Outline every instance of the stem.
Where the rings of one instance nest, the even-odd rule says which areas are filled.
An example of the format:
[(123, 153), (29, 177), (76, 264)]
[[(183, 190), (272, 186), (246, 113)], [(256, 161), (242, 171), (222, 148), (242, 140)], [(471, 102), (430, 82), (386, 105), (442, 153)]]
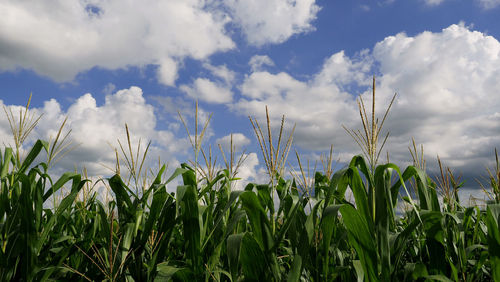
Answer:
[(375, 89), (376, 85), (375, 80), (375, 76), (373, 76), (373, 82), (372, 101), (372, 120), (371, 139), (371, 150), (370, 154), (371, 162), (371, 166), (372, 171), (374, 170), (375, 162), (376, 141), (376, 137), (375, 133), (376, 129), (375, 118)]
[(275, 223), (275, 208), (274, 210), (275, 200), (274, 194), (275, 187), (274, 180), (274, 176), (272, 176), (271, 179), (271, 188), (272, 204), (271, 221), (272, 233), (274, 236), (275, 232), (275, 228), (276, 230)]

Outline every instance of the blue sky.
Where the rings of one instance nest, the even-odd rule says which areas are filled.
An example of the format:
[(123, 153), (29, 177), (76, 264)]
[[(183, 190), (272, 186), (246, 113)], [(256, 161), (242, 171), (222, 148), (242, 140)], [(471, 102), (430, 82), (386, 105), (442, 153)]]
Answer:
[[(108, 1), (91, 0), (42, 2), (0, 0), (0, 104), (13, 108), (26, 103), (29, 93), (33, 93), (32, 108), (35, 114), (45, 114), (31, 138), (50, 138), (67, 115), (73, 140), (81, 145), (58, 164), (60, 169), (86, 166), (93, 175), (106, 174), (101, 164), (112, 165), (114, 154), (108, 143), (117, 146), (116, 138), (123, 138), (123, 124), (128, 123), (136, 139), (153, 140), (151, 155), (159, 155), (174, 167), (192, 156), (185, 132), (177, 116), (177, 110), (181, 111), (192, 125), (194, 101), (199, 100), (201, 116), (213, 113), (205, 144), (224, 143), (230, 133), (234, 133), (235, 141), (250, 154), (239, 176), (249, 180), (262, 179), (263, 173), (259, 150), (248, 119), (249, 114), (263, 121), (265, 105), (270, 107), (272, 124), (278, 126), (282, 114), (287, 115), (287, 128), (296, 123), (294, 148), (313, 162), (333, 144), (337, 158), (344, 162), (360, 151), (341, 127), (359, 128), (356, 97), (365, 94), (368, 102), (372, 74), (377, 76), (378, 115), (383, 114), (383, 109), (396, 91), (398, 96), (385, 127), (391, 134), (387, 145), (392, 161), (405, 166), (411, 159), (407, 149), (412, 137), (425, 148), (429, 171), (435, 171), (437, 154), (446, 164), (465, 176), (469, 188), (477, 186), (473, 179), (485, 174), (484, 164), (493, 165), (493, 151), (500, 143), (500, 0), (396, 0), (388, 1), (265, 0), (243, 1), (234, 0)], [(6, 117), (0, 117), (0, 140), (7, 145), (12, 143)]]

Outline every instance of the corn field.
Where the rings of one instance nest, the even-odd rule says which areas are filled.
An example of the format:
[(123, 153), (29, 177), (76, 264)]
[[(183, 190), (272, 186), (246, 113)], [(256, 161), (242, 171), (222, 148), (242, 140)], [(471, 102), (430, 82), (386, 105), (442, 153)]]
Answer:
[[(414, 164), (404, 168), (388, 163), (379, 164), (376, 144), (381, 125), (366, 115), (362, 119), (367, 131), (365, 155), (355, 155), (345, 167), (334, 171), (331, 167), (331, 152), (322, 172), (306, 177), (303, 169), (287, 178), (283, 169), (292, 139), (279, 132), (278, 141), (272, 138), (270, 127), (263, 131), (256, 120), (251, 120), (263, 154), (269, 178), (267, 184), (250, 183), (242, 190), (235, 190), (236, 170), (242, 159), (235, 162), (233, 154), (225, 156), (226, 168), (216, 169), (212, 166), (211, 153), (203, 151), (200, 144), (204, 130), (200, 134), (197, 127), (192, 143), (196, 161), (182, 164), (170, 175), (166, 175), (166, 165), (162, 166), (147, 185), (140, 181), (142, 159), (134, 156), (130, 144), (119, 147), (123, 153), (131, 152), (126, 163), (130, 175), (119, 172), (102, 182), (113, 192), (110, 201), (100, 200), (98, 193), (88, 188), (92, 184), (83, 174), (68, 172), (54, 180), (49, 172), (50, 161), (66, 147), (57, 141), (37, 141), (22, 158), (17, 144), (15, 148), (4, 147), (0, 153), (0, 281), (287, 281), (500, 281), (500, 165), (490, 172), (490, 182), (485, 189), (490, 191), (492, 199), (485, 208), (461, 206), (456, 190), (461, 186), (449, 170), (443, 169), (440, 179), (431, 179), (426, 173), (424, 163), (414, 146)], [(178, 178), (180, 182), (175, 193), (168, 193), (167, 185)], [(199, 165), (198, 156), (203, 157), (208, 165)], [(438, 192), (448, 191), (439, 201)], [(48, 160), (44, 162), (37, 161), (45, 154)], [(17, 136), (24, 136), (20, 127)], [(400, 215), (401, 205), (406, 206)]]

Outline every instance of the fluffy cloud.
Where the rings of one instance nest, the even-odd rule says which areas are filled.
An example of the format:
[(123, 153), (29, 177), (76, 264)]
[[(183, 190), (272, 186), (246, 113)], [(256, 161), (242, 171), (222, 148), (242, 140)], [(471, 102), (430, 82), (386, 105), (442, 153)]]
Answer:
[(236, 177), (241, 179), (235, 183), (234, 189), (243, 190), (246, 185), (251, 182), (256, 183), (265, 183), (268, 179), (268, 178), (263, 168), (259, 166), (259, 160), (256, 153), (251, 153), (244, 156), (245, 160), (242, 165), (238, 169)]
[(233, 98), (233, 93), (231, 90), (232, 85), (236, 75), (234, 71), (228, 69), (226, 65), (215, 66), (204, 62), (203, 67), (208, 70), (213, 78), (213, 80), (206, 78), (197, 78), (189, 85), (182, 85), (178, 88), (192, 98), (201, 100), (210, 103), (214, 103), (223, 104), (232, 102)]
[(376, 45), (373, 51), (374, 58), (380, 62), (380, 69), (383, 75), (380, 79), (380, 88), (381, 98), (387, 100), (392, 91), (398, 91), (400, 95), (395, 108), (387, 125), (395, 135), (395, 139), (401, 141), (414, 135), (418, 142), (424, 143), (430, 156), (438, 155), (449, 160), (449, 165), (453, 167), (483, 167), (484, 159), (491, 157), (492, 148), (500, 142), (499, 112), (500, 104), (497, 93), (500, 85), (500, 44), (495, 38), (476, 31), (472, 31), (461, 25), (453, 25), (438, 33), (425, 32), (415, 37), (409, 37), (404, 34), (389, 37)]
[(141, 66), (148, 64), (155, 64), (159, 66), (158, 77), (161, 82), (171, 85), (175, 80), (177, 71), (178, 61), (185, 57), (200, 59), (205, 58), (215, 52), (227, 50), (234, 47), (234, 43), (225, 33), (224, 25), (229, 21), (227, 16), (211, 12), (206, 9), (205, 1), (198, 0), (150, 1), (88, 1), (51, 1), (50, 3), (33, 1), (2, 1), (0, 8), (2, 15), (0, 19), (0, 41), (4, 47), (0, 52), (0, 70), (12, 70), (20, 67), (30, 69), (59, 81), (67, 81), (73, 79), (76, 74), (96, 66), (109, 69), (125, 68), (130, 65)]
[[(157, 123), (153, 106), (145, 102), (141, 88), (131, 87), (106, 96), (104, 105), (97, 105), (96, 101), (91, 94), (86, 94), (77, 99), (66, 111), (62, 110), (58, 102), (53, 99), (45, 102), (43, 107), (30, 110), (34, 116), (44, 114), (38, 125), (32, 133), (28, 143), (40, 138), (46, 140), (56, 135), (59, 127), (67, 115), (67, 128), (72, 128), (71, 139), (79, 146), (64, 157), (55, 169), (59, 172), (74, 168), (82, 169), (84, 167), (88, 168), (89, 175), (95, 175), (112, 174), (105, 167), (115, 168), (115, 156), (113, 146), (120, 151), (117, 139), (121, 140), (122, 144), (126, 145), (125, 122), (129, 126), (132, 144), (136, 147), (140, 138), (143, 150), (149, 140), (153, 141), (148, 153), (155, 158), (161, 156), (162, 161), (168, 162), (175, 167), (179, 164), (175, 157), (187, 153), (188, 143), (182, 138), (177, 138), (174, 132), (156, 129)], [(0, 116), (0, 139), (3, 143), (13, 145), (13, 144), (5, 114)], [(12, 109), (15, 116), (19, 111), (19, 106), (7, 106)]]
[(216, 140), (216, 144), (220, 144), (227, 155), (230, 152), (231, 148), (231, 138), (232, 140), (232, 144), (235, 149), (236, 152), (239, 152), (244, 149), (244, 147), (250, 144), (251, 142), (244, 134), (240, 133), (233, 133), (235, 134), (228, 135), (223, 137)]
[(191, 86), (185, 85), (181, 85), (179, 88), (188, 95), (193, 98), (202, 100), (209, 103), (228, 103), (232, 101), (232, 93), (230, 89), (226, 88), (226, 86), (219, 83), (214, 82), (206, 78), (197, 78)]
[(285, 114), (288, 121), (285, 125), (289, 131), (292, 125), (296, 124), (294, 139), (295, 144), (307, 149), (320, 150), (327, 150), (333, 142), (336, 145), (340, 143), (345, 144), (350, 143), (349, 139), (343, 131), (342, 124), (349, 126), (354, 125), (357, 114), (355, 98), (348, 92), (353, 84), (358, 83), (365, 86), (369, 81), (369, 75), (365, 73), (370, 67), (366, 52), (362, 52), (355, 59), (348, 58), (343, 52), (339, 52), (326, 59), (322, 69), (308, 81), (300, 81), (283, 72), (275, 74), (263, 71), (255, 72), (249, 75), (242, 84), (241, 89), (243, 97), (234, 104), (234, 111), (254, 115), (258, 118), (265, 117), (265, 106), (268, 105), (272, 124), (276, 127), (280, 125), (281, 116)]
[(0, 119), (0, 145), (2, 146), (6, 145), (7, 146), (13, 147), (14, 145), (14, 139), (13, 139), (10, 127), (9, 122), (6, 115), (5, 116), (4, 111), (3, 110), (5, 106), (8, 112), (12, 111), (12, 113), (18, 113), (20, 109), (23, 109), (21, 107), (17, 107), (13, 106), (7, 108), (4, 104), (2, 100), (0, 100), (0, 106), (2, 109), (2, 113)]
[[(121, 168), (122, 174), (126, 174), (127, 170), (117, 139), (125, 146), (124, 150), (128, 150), (124, 125), (127, 123), (131, 134), (132, 150), (136, 150), (140, 139), (143, 151), (149, 140), (151, 140), (146, 166), (157, 172), (158, 157), (164, 162), (168, 163), (170, 170), (175, 169), (180, 163), (177, 158), (185, 162), (192, 154), (190, 144), (182, 130), (177, 126), (168, 126), (169, 130), (161, 130), (157, 128), (157, 110), (145, 100), (141, 89), (137, 87), (131, 87), (106, 95), (104, 104), (98, 105), (94, 97), (89, 93), (83, 95), (76, 100), (66, 111), (62, 110), (60, 104), (54, 99), (44, 102), (43, 107), (30, 109), (29, 114), (36, 118), (43, 114), (42, 118), (21, 149), (21, 153), (25, 154), (30, 145), (37, 139), (48, 140), (55, 137), (62, 122), (68, 117), (66, 129), (72, 128), (70, 138), (79, 146), (62, 158), (51, 171), (56, 177), (64, 172), (75, 169), (81, 171), (85, 167), (90, 178), (95, 179), (99, 177), (112, 175), (116, 164), (114, 148), (118, 150), (121, 160)], [(233, 189), (241, 190), (250, 182), (257, 182), (262, 183), (268, 180), (264, 170), (259, 165), (259, 160), (256, 153), (252, 152), (243, 154), (244, 161), (238, 169), (237, 177), (241, 179), (234, 183)], [(13, 140), (7, 117), (4, 113), (0, 117), (0, 144), (13, 147)], [(170, 109), (176, 105), (181, 108), (192, 110), (192, 105), (187, 105), (185, 101), (168, 97), (156, 97), (157, 102), (170, 105), (164, 112), (168, 116), (177, 115), (176, 111)], [(235, 162), (239, 159), (245, 146), (250, 145), (250, 141), (243, 133), (234, 133), (233, 142), (236, 148)], [(228, 155), (231, 135), (215, 139), (215, 144), (221, 144)], [(0, 107), (4, 107), (16, 116), (25, 107), (12, 105), (6, 105), (0, 99)], [(103, 199), (108, 196), (105, 188), (100, 186), (95, 188)], [(205, 137), (204, 144), (209, 143), (214, 131), (209, 127)], [(175, 186), (181, 180), (177, 179), (169, 185), (169, 191), (175, 191)], [(200, 119), (204, 120), (208, 114), (199, 108)], [(192, 114), (188, 113), (185, 117), (189, 125)], [(174, 121), (171, 125), (178, 124)], [(44, 157), (40, 161), (46, 161)]]
[(315, 0), (259, 0), (253, 1), (231, 0), (225, 0), (224, 2), (231, 12), (235, 21), (241, 28), (250, 44), (260, 46), (269, 43), (281, 43), (287, 40), (292, 35), (309, 31), (313, 29), (311, 22), (316, 18), (316, 14), (321, 9), (315, 4)]
[(253, 72), (260, 71), (263, 66), (274, 66), (274, 62), (266, 55), (255, 55), (249, 60), (249, 64)]
[(254, 72), (247, 76), (241, 87), (243, 97), (234, 104), (234, 110), (264, 118), (264, 105), (270, 106), (272, 123), (278, 127), (281, 114), (285, 113), (290, 124), (297, 124), (294, 142), (301, 147), (316, 150), (326, 150), (332, 142), (342, 157), (359, 151), (341, 127), (342, 123), (351, 128), (359, 128), (359, 116), (354, 94), (363, 93), (366, 105), (371, 103), (370, 91), (366, 84), (371, 82), (370, 76), (374, 70), (382, 74), (377, 77), (377, 115), (381, 117), (394, 91), (399, 94), (384, 127), (392, 133), (387, 146), (390, 150), (391, 161), (402, 162), (410, 158), (407, 148), (412, 137), (419, 143), (424, 144), (427, 158), (433, 163), (437, 154), (450, 166), (464, 173), (464, 177), (483, 173), (484, 164), (491, 164), (493, 147), (500, 145), (500, 102), (498, 94), (500, 87), (500, 44), (497, 39), (477, 31), (473, 31), (462, 25), (453, 25), (437, 33), (424, 32), (415, 36), (409, 36), (403, 33), (388, 37), (376, 44), (372, 51), (363, 51), (349, 59), (342, 51), (325, 60), (322, 70), (307, 81), (300, 81), (285, 73)]
[(252, 44), (279, 43), (298, 33), (304, 32), (312, 29), (310, 21), (314, 19), (318, 8), (312, 0), (289, 1), (285, 0), (265, 1), (232, 1), (219, 2), (201, 0), (139, 1), (121, 1), (117, 0), (103, 1), (92, 0), (70, 1), (52, 1), (48, 2), (7, 0), (0, 3), (0, 71), (12, 71), (20, 68), (29, 69), (60, 82), (71, 81), (79, 73), (98, 67), (106, 69), (118, 69), (133, 66), (141, 67), (152, 64), (157, 66), (157, 79), (163, 84), (174, 85), (183, 59), (187, 57), (202, 61), (217, 52), (223, 52), (236, 47), (225, 26), (231, 22), (240, 26)]
[(210, 71), (213, 76), (218, 78), (222, 80), (226, 85), (230, 85), (234, 80), (236, 75), (234, 71), (228, 69), (226, 65), (216, 66), (206, 63), (202, 65), (204, 66), (203, 67)]

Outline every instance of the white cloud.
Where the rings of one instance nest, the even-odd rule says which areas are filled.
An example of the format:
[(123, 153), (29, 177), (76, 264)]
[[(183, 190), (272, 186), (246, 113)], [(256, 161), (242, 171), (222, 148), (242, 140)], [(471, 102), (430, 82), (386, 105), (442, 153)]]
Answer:
[(496, 93), (500, 84), (500, 43), (494, 38), (479, 32), (469, 30), (461, 25), (453, 25), (438, 33), (426, 32), (412, 38), (402, 34), (387, 38), (375, 46), (373, 53), (376, 60), (380, 62), (380, 67), (383, 75), (380, 79), (380, 91), (386, 100), (393, 90), (401, 94), (387, 126), (400, 138), (409, 138), (412, 134), (420, 142), (425, 143), (427, 152), (432, 156), (438, 154), (442, 157), (450, 159), (449, 165), (453, 167), (469, 165), (479, 165), (479, 160), (490, 156), (489, 152), (500, 140), (500, 129), (496, 123), (498, 119), (497, 114), (500, 102)]
[(164, 58), (159, 61), (159, 66), (157, 72), (157, 77), (158, 81), (166, 85), (174, 85), (178, 77), (178, 64), (174, 59), (170, 58)]
[(197, 78), (189, 85), (182, 85), (178, 88), (189, 96), (195, 99), (198, 99), (210, 103), (230, 103), (233, 99), (233, 93), (231, 90), (236, 74), (225, 65), (214, 66), (206, 62), (202, 66), (209, 71), (213, 77), (213, 80), (206, 78)]
[[(15, 146), (14, 145), (14, 139), (13, 139), (10, 127), (9, 122), (3, 110), (6, 106), (2, 100), (0, 100), (0, 106), (2, 109), (2, 113), (0, 116), (0, 146), (4, 146), (5, 145), (11, 147)], [(22, 107), (16, 107), (12, 106), (12, 107), (7, 108), (7, 111), (11, 110), (14, 113), (18, 113), (20, 108)]]
[(53, 1), (49, 2), (29, 1), (13, 1), (0, 2), (0, 41), (3, 47), (0, 51), (0, 70), (13, 70), (17, 68), (27, 68), (58, 81), (68, 81), (73, 79), (76, 74), (96, 66), (108, 69), (113, 69), (154, 64), (159, 66), (158, 77), (162, 83), (172, 85), (177, 77), (178, 62), (187, 56), (196, 59), (203, 59), (216, 52), (231, 49), (236, 45), (226, 33), (225, 26), (230, 19), (221, 13), (207, 9), (207, 2), (202, 0), (142, 1)]
[(282, 114), (286, 115), (288, 130), (295, 123), (294, 143), (304, 148), (325, 150), (329, 148), (332, 142), (336, 145), (340, 143), (345, 144), (351, 142), (342, 129), (341, 124), (349, 126), (354, 124), (357, 114), (355, 98), (347, 91), (353, 83), (367, 84), (370, 76), (362, 72), (369, 69), (367, 64), (362, 58), (366, 57), (365, 51), (361, 53), (357, 59), (349, 59), (342, 51), (333, 55), (326, 60), (321, 71), (307, 81), (300, 81), (283, 72), (275, 74), (261, 71), (252, 73), (246, 78), (241, 87), (243, 98), (235, 103), (234, 108), (236, 112), (240, 112), (260, 118), (265, 116), (264, 107), (268, 104), (273, 126), (279, 127)]
[(302, 0), (244, 1), (230, 0), (219, 2), (201, 0), (137, 1), (121, 1), (117, 0), (101, 1), (90, 0), (72, 1), (27, 1), (7, 0), (0, 3), (0, 40), (2, 47), (0, 51), (0, 71), (13, 71), (20, 68), (32, 70), (41, 75), (49, 77), (58, 82), (65, 82), (73, 80), (77, 74), (98, 67), (111, 70), (150, 65), (157, 65), (157, 80), (166, 85), (175, 85), (182, 62), (187, 57), (197, 60), (205, 60), (213, 54), (233, 49), (235, 44), (225, 26), (231, 22), (239, 26), (251, 44), (259, 45), (284, 42), (293, 35), (312, 30), (311, 22), (319, 9), (314, 0)]
[(199, 99), (209, 103), (228, 103), (232, 101), (232, 94), (231, 90), (224, 85), (217, 83), (205, 78), (198, 78), (193, 82), (192, 86), (185, 85), (181, 85), (179, 88), (191, 97), (197, 99)]
[[(70, 170), (76, 167), (80, 170), (84, 167), (88, 168), (89, 175), (111, 175), (111, 171), (105, 169), (103, 165), (114, 168), (115, 162), (115, 154), (110, 144), (120, 150), (116, 139), (121, 139), (122, 144), (126, 144), (125, 126), (127, 122), (131, 135), (132, 142), (136, 147), (140, 138), (143, 150), (149, 140), (153, 141), (149, 151), (149, 156), (155, 160), (160, 156), (162, 160), (174, 167), (178, 166), (177, 156), (187, 153), (188, 145), (184, 138), (177, 138), (173, 132), (164, 130), (158, 130), (153, 106), (147, 103), (144, 98), (141, 89), (137, 87), (131, 87), (106, 96), (104, 105), (97, 105), (96, 101), (92, 95), (88, 93), (80, 97), (69, 107), (67, 111), (63, 111), (59, 103), (53, 99), (45, 102), (43, 107), (30, 110), (34, 115), (44, 114), (42, 118), (30, 137), (27, 145), (37, 139), (48, 140), (56, 135), (59, 127), (66, 116), (68, 117), (67, 128), (71, 128), (72, 132), (70, 136), (78, 147), (63, 158), (55, 169), (59, 172)], [(13, 145), (11, 139), (7, 120), (5, 115), (0, 115), (0, 139), (2, 143)], [(18, 113), (20, 106), (7, 106), (12, 108), (14, 113)], [(125, 170), (123, 162), (121, 170)]]
[(427, 4), (426, 5), (432, 6), (436, 6), (441, 4), (446, 0), (425, 0), (423, 1)]
[(344, 50), (334, 54), (327, 59), (326, 59), (320, 72), (315, 76), (315, 84), (322, 85), (329, 85), (333, 84), (344, 87), (352, 83), (355, 83), (359, 85), (367, 85), (367, 78), (368, 78), (367, 74), (371, 69), (373, 63), (368, 53), (368, 50), (363, 50), (352, 59), (345, 55)]
[(111, 94), (115, 91), (116, 87), (117, 86), (112, 83), (109, 83), (105, 85), (102, 91), (103, 94), (107, 95)]
[(266, 175), (264, 170), (259, 165), (259, 160), (256, 153), (250, 153), (244, 156), (245, 160), (242, 165), (238, 169), (236, 177), (241, 179), (235, 183), (234, 189), (239, 190), (243, 190), (248, 183), (265, 183), (268, 179), (267, 175)]
[(231, 147), (231, 139), (232, 137), (232, 141), (233, 147), (237, 153), (244, 149), (244, 147), (251, 143), (250, 139), (245, 136), (244, 134), (240, 133), (232, 133), (234, 134), (227, 135), (216, 140), (216, 144), (220, 144), (226, 154), (230, 153)]
[(281, 43), (285, 41), (293, 35), (310, 31), (314, 29), (311, 23), (315, 18), (320, 8), (315, 4), (315, 0), (256, 0), (252, 1), (232, 0), (224, 0), (224, 2), (230, 10), (235, 22), (240, 26), (250, 44), (260, 46), (269, 43)]
[(274, 66), (274, 62), (266, 55), (255, 55), (249, 60), (249, 64), (253, 72), (259, 71), (263, 69), (261, 68), (264, 66)]
[(226, 85), (230, 85), (234, 80), (236, 75), (234, 71), (228, 69), (226, 65), (216, 66), (206, 63), (202, 65), (204, 66), (203, 67), (210, 71), (214, 76), (222, 80)]
[(434, 161), (437, 154), (451, 167), (467, 176), (476, 175), (484, 172), (484, 166), (492, 161), (492, 151), (500, 142), (500, 99), (497, 92), (500, 87), (500, 44), (497, 39), (480, 32), (471, 30), (463, 25), (453, 25), (438, 33), (425, 32), (412, 37), (401, 33), (381, 40), (371, 51), (363, 51), (353, 57), (347, 57), (342, 51), (325, 60), (322, 70), (307, 81), (301, 81), (286, 73), (252, 72), (244, 81), (241, 87), (243, 97), (233, 105), (235, 111), (263, 118), (265, 105), (269, 106), (273, 125), (278, 127), (281, 114), (285, 114), (289, 124), (297, 124), (294, 142), (301, 147), (316, 150), (326, 150), (332, 142), (341, 156), (349, 156), (360, 151), (340, 126), (343, 124), (350, 128), (360, 128), (359, 115), (354, 95), (364, 91), (365, 103), (370, 105), (370, 90), (366, 88), (375, 67), (381, 74), (377, 79), (377, 114), (380, 118), (394, 92), (399, 94), (384, 127), (392, 133), (387, 145), (390, 151), (392, 161), (401, 162), (411, 159), (407, 148), (412, 137), (424, 144), (429, 166), (435, 168)]
[(500, 0), (475, 0), (478, 1), (482, 8), (487, 9), (492, 9), (498, 7), (500, 4)]

